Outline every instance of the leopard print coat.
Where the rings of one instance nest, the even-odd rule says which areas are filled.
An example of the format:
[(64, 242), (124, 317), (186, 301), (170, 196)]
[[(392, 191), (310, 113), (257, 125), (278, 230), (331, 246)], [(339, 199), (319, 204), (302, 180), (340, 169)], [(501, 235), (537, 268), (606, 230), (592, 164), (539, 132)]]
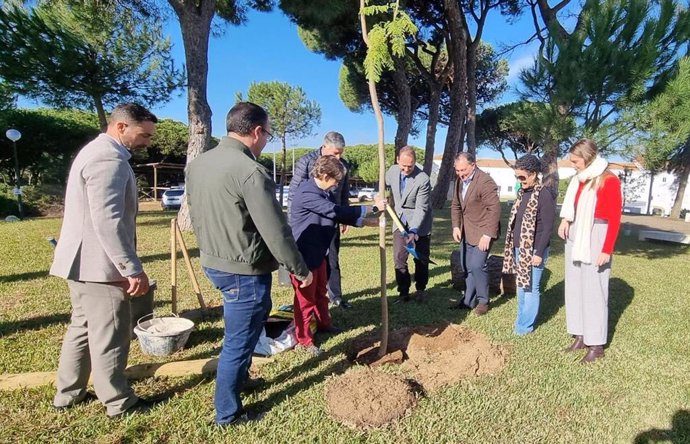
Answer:
[(519, 288), (531, 288), (532, 262), (535, 238), (536, 223), (538, 208), (539, 195), (543, 187), (541, 183), (534, 185), (534, 189), (525, 209), (522, 220), (519, 244), (519, 263), (516, 265), (514, 255), (515, 241), (513, 238), (513, 229), (516, 215), (521, 203), (525, 191), (521, 189), (511, 210), (505, 244), (504, 250), (503, 273), (517, 275), (516, 281)]

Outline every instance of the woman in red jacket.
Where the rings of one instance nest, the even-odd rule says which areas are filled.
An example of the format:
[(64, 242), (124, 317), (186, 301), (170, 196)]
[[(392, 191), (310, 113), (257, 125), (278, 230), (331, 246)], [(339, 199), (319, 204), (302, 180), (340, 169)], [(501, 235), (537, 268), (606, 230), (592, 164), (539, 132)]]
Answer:
[(620, 180), (608, 168), (608, 162), (597, 154), (597, 146), (592, 140), (582, 139), (574, 144), (569, 151), (571, 162), (576, 171), (567, 190), (560, 215), (562, 219), (558, 231), (559, 236), (566, 240), (565, 253), (565, 299), (567, 330), (576, 340), (565, 350), (569, 352), (587, 348), (587, 352), (581, 362), (588, 363), (604, 356), (603, 346), (607, 343), (608, 327), (608, 288), (612, 255), (620, 226), (622, 203)]

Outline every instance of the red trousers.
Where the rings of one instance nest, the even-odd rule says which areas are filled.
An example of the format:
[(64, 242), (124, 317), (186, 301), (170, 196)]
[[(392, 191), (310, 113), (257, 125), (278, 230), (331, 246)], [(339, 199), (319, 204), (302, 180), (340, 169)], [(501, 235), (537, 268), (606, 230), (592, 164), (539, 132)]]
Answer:
[(313, 346), (313, 339), (314, 335), (309, 326), (312, 316), (316, 319), (317, 327), (317, 331), (326, 330), (331, 329), (331, 319), (328, 306), (329, 302), (327, 294), (327, 282), (326, 257), (319, 266), (319, 267), (311, 271), (313, 275), (313, 279), (312, 284), (304, 288), (299, 288), (300, 282), (291, 274), (291, 280), (295, 294), (293, 307), (296, 337), (299, 344), (306, 346)]

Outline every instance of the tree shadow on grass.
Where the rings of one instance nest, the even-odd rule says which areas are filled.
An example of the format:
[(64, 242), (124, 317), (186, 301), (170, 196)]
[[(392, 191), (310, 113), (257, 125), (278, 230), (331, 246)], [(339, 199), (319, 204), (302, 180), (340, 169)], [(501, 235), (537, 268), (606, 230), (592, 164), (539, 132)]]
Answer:
[[(634, 289), (623, 280), (619, 278), (611, 278), (609, 284), (609, 335), (607, 343), (611, 343), (618, 323), (622, 315), (626, 309), (632, 302), (634, 295)], [(564, 304), (564, 281), (562, 280), (542, 294), (540, 309), (537, 321), (537, 326), (545, 324), (554, 317)], [(548, 269), (543, 273), (547, 277), (543, 284), (545, 287), (551, 275)]]
[[(535, 328), (547, 323), (555, 316), (564, 304), (564, 281), (561, 281), (541, 294), (539, 312), (536, 323)], [(552, 275), (551, 271), (548, 268), (544, 270), (541, 284), (542, 288), (546, 288), (550, 280)]]
[(649, 444), (661, 442), (669, 442), (673, 444), (683, 444), (690, 443), (690, 410), (677, 410), (672, 417), (672, 425), (671, 429), (658, 429), (654, 428), (640, 433), (634, 438), (634, 444)]
[(69, 322), (70, 318), (70, 313), (60, 313), (49, 315), (14, 321), (6, 322), (0, 322), (0, 337), (10, 335), (15, 333), (33, 330), (41, 330), (49, 326), (57, 324), (63, 324)]
[(41, 278), (48, 277), (48, 270), (44, 270), (40, 271), (31, 272), (0, 276), (0, 284), (21, 281), (26, 281), (31, 280), (37, 278)]
[(621, 236), (617, 242), (616, 247), (616, 253), (628, 256), (636, 256), (648, 259), (668, 258), (687, 254), (690, 250), (690, 245), (681, 244), (677, 243), (651, 239), (640, 241), (638, 237), (628, 236)]
[(623, 313), (633, 300), (635, 291), (627, 282), (619, 278), (611, 278), (609, 284), (609, 300), (608, 298), (609, 314), (608, 345), (612, 342), (617, 325)]

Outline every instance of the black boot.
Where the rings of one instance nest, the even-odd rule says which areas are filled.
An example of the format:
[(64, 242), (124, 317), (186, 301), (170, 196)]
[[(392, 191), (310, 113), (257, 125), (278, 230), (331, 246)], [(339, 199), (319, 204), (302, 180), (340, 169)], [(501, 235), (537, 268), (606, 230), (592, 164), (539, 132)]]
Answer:
[(604, 350), (602, 345), (597, 345), (593, 346), (587, 346), (587, 353), (580, 362), (584, 364), (593, 362), (598, 359), (604, 357)]
[(583, 336), (581, 335), (576, 335), (574, 336), (575, 340), (570, 346), (564, 349), (564, 352), (572, 352), (583, 349), (586, 347), (584, 343)]

